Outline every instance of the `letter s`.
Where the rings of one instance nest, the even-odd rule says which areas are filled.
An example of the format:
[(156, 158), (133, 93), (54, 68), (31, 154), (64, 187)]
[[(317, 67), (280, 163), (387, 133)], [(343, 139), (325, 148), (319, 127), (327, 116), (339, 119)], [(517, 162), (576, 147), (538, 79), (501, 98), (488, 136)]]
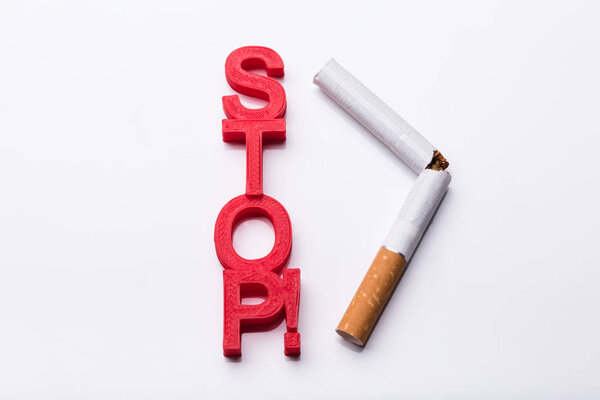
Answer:
[[(284, 117), (286, 110), (286, 98), (285, 91), (281, 84), (270, 77), (281, 77), (285, 74), (283, 61), (277, 53), (269, 48), (257, 46), (249, 46), (240, 48), (232, 52), (228, 57), (225, 64), (226, 78), (230, 86), (237, 92), (268, 101), (268, 105), (258, 109), (250, 109), (242, 105), (237, 95), (222, 96), (224, 112), (229, 119), (238, 119), (261, 120), (279, 118)], [(247, 71), (254, 68), (265, 68), (268, 77)]]

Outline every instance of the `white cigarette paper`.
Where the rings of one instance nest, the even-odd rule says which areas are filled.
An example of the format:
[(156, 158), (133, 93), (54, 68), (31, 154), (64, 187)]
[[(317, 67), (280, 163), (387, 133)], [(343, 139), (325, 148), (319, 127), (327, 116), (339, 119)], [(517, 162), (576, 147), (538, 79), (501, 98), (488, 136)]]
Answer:
[(408, 262), (414, 251), (446, 191), (451, 180), (450, 174), (445, 171), (439, 171), (428, 169), (424, 169), (419, 175), (407, 197), (391, 230), (383, 242), (383, 246), (395, 252), (403, 255)]
[(315, 76), (313, 82), (318, 86), (339, 105), (357, 120), (375, 136), (387, 146), (416, 173), (420, 173), (431, 161), (435, 150), (434, 146), (386, 104), (332, 58)]
[(340, 322), (336, 330), (343, 338), (361, 346), (365, 345), (375, 325), (414, 251), (425, 231), (448, 187), (451, 180), (450, 174), (445, 171), (449, 164), (439, 151), (387, 105), (334, 60), (330, 60), (314, 78), (314, 83), (388, 147), (411, 168), (419, 175), (410, 191), (392, 228), (384, 241)]

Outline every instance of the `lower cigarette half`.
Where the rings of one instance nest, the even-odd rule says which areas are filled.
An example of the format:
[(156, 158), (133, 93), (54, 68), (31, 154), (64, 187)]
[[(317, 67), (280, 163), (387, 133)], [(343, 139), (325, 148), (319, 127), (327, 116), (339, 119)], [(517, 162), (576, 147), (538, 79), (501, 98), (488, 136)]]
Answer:
[(425, 169), (419, 175), (401, 209), (397, 219), (376, 256), (337, 328), (336, 332), (346, 339), (353, 343), (364, 346), (406, 266), (446, 191), (451, 179), (450, 173), (442, 170)]
[(346, 311), (336, 330), (337, 333), (347, 340), (363, 347), (368, 339), (376, 322), (383, 310), (406, 266), (406, 260), (403, 256), (382, 246), (378, 252)]

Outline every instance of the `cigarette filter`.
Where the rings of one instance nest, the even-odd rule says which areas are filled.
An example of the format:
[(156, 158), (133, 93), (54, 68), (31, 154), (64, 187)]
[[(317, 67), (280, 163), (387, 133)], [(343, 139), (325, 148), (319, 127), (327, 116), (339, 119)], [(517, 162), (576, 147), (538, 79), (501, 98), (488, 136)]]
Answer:
[(346, 339), (361, 346), (365, 344), (394, 289), (403, 273), (407, 263), (410, 259), (430, 220), (438, 206), (451, 180), (450, 174), (444, 171), (425, 169), (418, 177), (402, 207), (395, 223), (384, 241), (338, 326), (336, 332)]
[(366, 343), (374, 327), (430, 221), (445, 193), (451, 180), (450, 174), (445, 171), (449, 164), (439, 151), (418, 132), (372, 92), (334, 60), (330, 60), (314, 78), (314, 83), (388, 147), (413, 170), (419, 174), (417, 179), (404, 203), (392, 228), (384, 241), (346, 311), (336, 330), (345, 339), (362, 346)]

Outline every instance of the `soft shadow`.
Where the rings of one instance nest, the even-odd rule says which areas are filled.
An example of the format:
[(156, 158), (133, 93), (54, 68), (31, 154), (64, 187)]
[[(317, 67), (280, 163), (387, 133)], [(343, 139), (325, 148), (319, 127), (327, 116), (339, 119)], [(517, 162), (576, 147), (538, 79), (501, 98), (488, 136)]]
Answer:
[(364, 350), (364, 346), (360, 346), (350, 342), (344, 339), (336, 333), (338, 343), (340, 343), (345, 347), (354, 352), (358, 353), (362, 353)]

